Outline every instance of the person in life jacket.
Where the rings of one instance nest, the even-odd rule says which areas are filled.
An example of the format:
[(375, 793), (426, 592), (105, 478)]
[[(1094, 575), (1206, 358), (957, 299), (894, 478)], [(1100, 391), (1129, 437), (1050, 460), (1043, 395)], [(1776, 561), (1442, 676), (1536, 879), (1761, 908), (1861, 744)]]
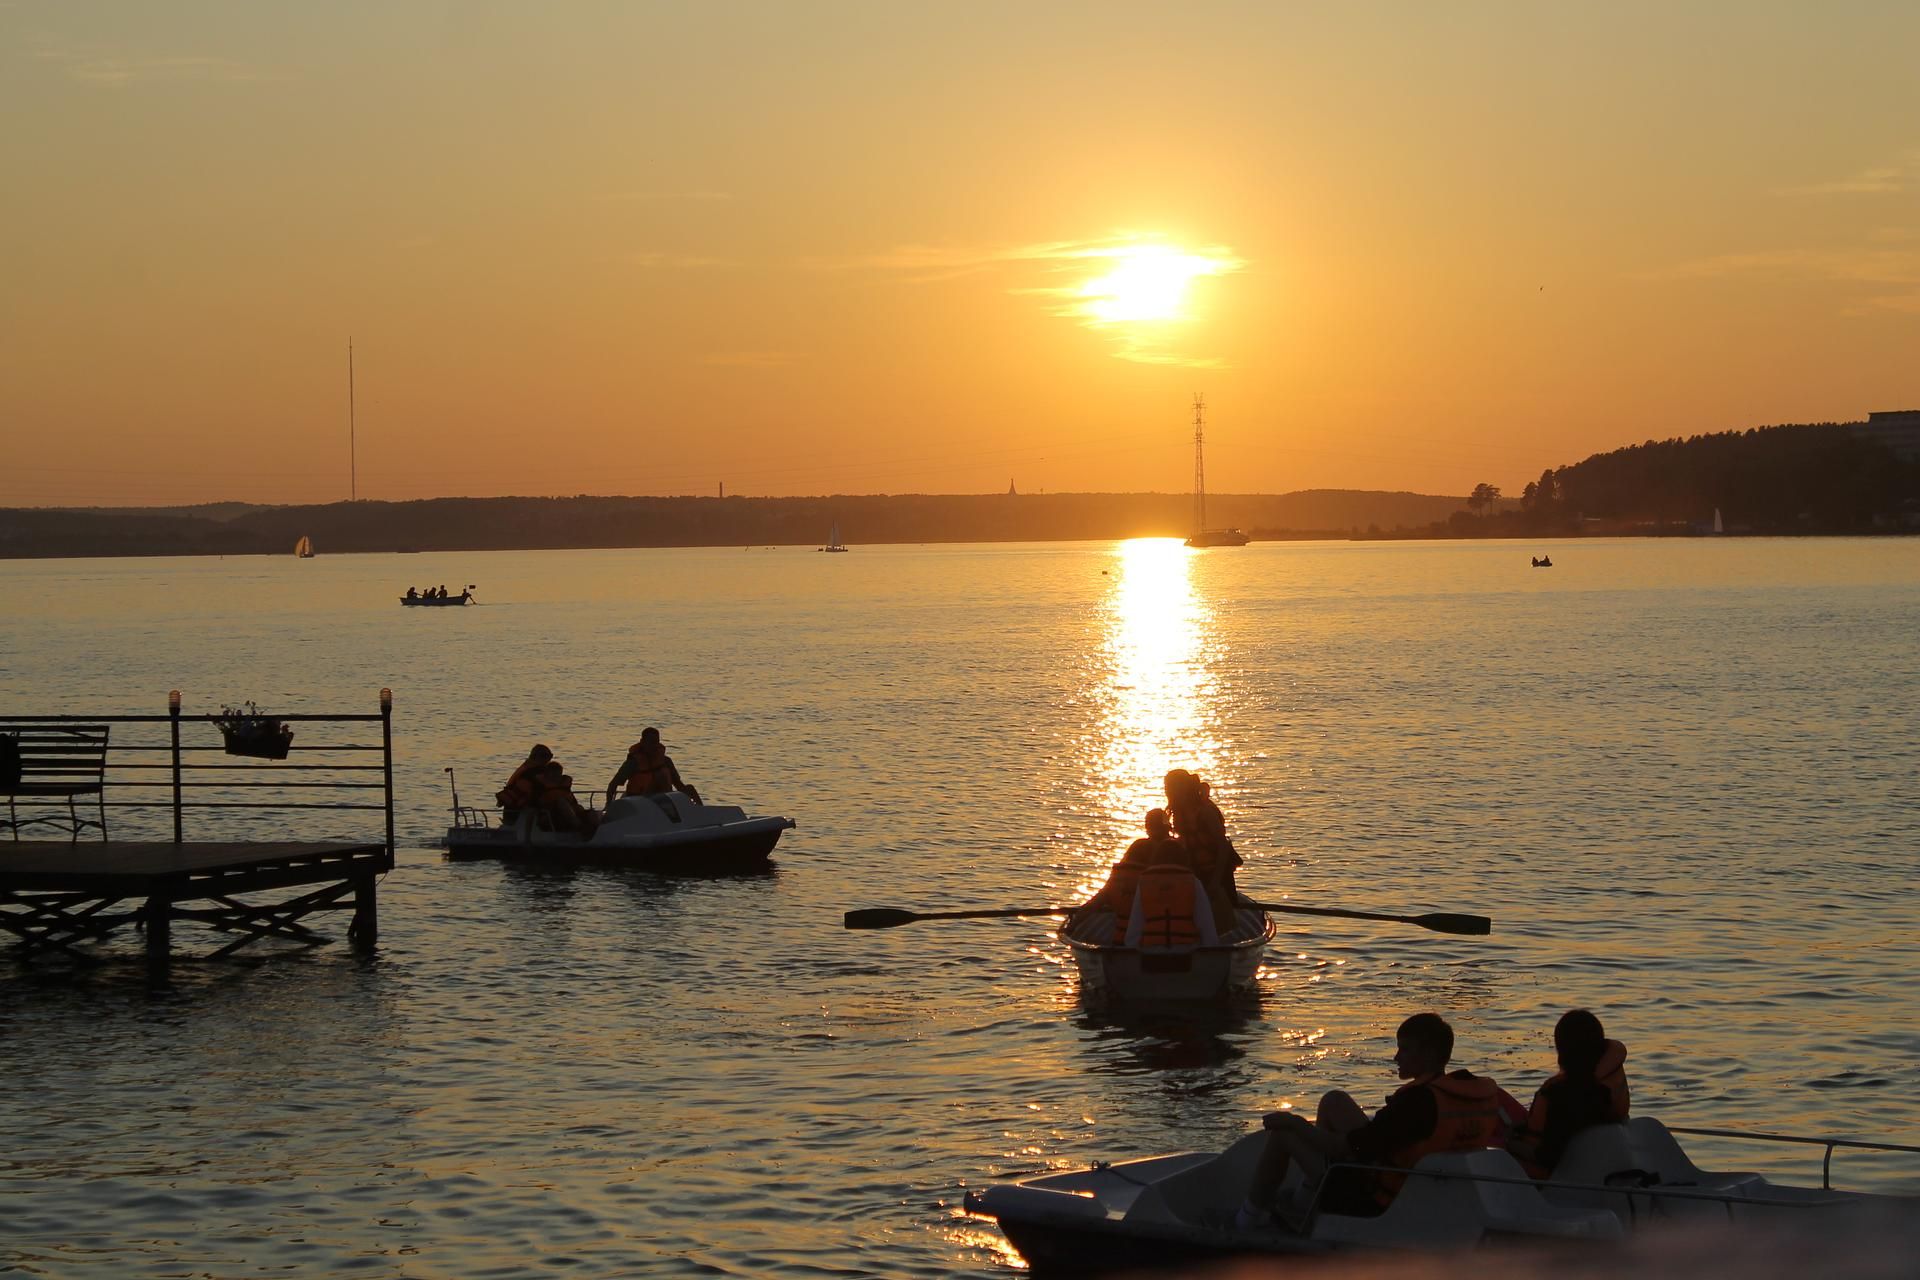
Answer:
[(1234, 927), (1238, 894), (1233, 872), (1243, 861), (1227, 836), (1224, 816), (1218, 805), (1211, 800), (1209, 783), (1186, 769), (1173, 769), (1162, 779), (1172, 825), (1190, 868), (1206, 888), (1217, 931), (1228, 932)]
[(612, 803), (620, 786), (625, 783), (627, 796), (638, 796), (676, 790), (683, 792), (697, 804), (701, 801), (695, 789), (683, 782), (671, 758), (666, 754), (659, 730), (650, 726), (643, 730), (640, 740), (630, 747), (625, 761), (608, 784), (606, 798), (608, 805)]
[(1098, 912), (1107, 912), (1124, 919), (1131, 912), (1140, 873), (1151, 867), (1164, 864), (1184, 864), (1178, 843), (1172, 836), (1168, 813), (1156, 807), (1147, 811), (1144, 822), (1146, 835), (1133, 841), (1111, 870), (1107, 881), (1075, 914), (1076, 919)]
[(561, 763), (550, 760), (540, 771), (538, 776), (540, 784), (535, 803), (540, 812), (546, 816), (551, 829), (557, 832), (577, 832), (589, 838), (599, 825), (600, 815), (581, 806), (572, 792), (572, 778), (564, 774)]
[(1626, 1122), (1630, 1111), (1630, 1094), (1624, 1067), (1627, 1052), (1622, 1042), (1607, 1038), (1599, 1019), (1586, 1009), (1574, 1009), (1561, 1016), (1554, 1029), (1554, 1042), (1560, 1071), (1546, 1081), (1537, 1092), (1525, 1122), (1509, 1145), (1532, 1177), (1548, 1177), (1575, 1135), (1593, 1125)]
[(525, 761), (515, 769), (503, 787), (496, 794), (495, 799), (502, 809), (511, 812), (529, 806), (533, 801), (539, 785), (538, 774), (553, 758), (553, 752), (545, 744), (536, 744), (531, 749)]
[[(1314, 1122), (1288, 1110), (1265, 1115), (1268, 1142), (1235, 1222), (1244, 1226), (1271, 1223), (1275, 1214), (1297, 1230), (1304, 1227), (1307, 1207), (1353, 1216), (1375, 1216), (1384, 1211), (1406, 1179), (1398, 1173), (1348, 1169), (1328, 1171), (1329, 1163), (1351, 1162), (1411, 1169), (1424, 1155), (1502, 1145), (1504, 1141), (1503, 1092), (1491, 1079), (1462, 1070), (1447, 1071), (1454, 1039), (1451, 1027), (1436, 1013), (1416, 1013), (1397, 1029), (1394, 1062), (1402, 1084), (1370, 1118), (1346, 1092), (1332, 1091), (1321, 1098)], [(1285, 1206), (1275, 1201), (1290, 1164), (1299, 1162), (1309, 1187), (1320, 1182), (1317, 1201), (1307, 1197)]]

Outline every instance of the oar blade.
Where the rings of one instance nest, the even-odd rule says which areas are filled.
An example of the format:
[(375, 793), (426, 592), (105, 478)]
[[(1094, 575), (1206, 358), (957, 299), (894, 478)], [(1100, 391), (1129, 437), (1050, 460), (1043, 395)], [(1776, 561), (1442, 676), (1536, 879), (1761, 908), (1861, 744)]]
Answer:
[(1491, 934), (1491, 921), (1488, 917), (1468, 914), (1434, 913), (1411, 918), (1410, 922), (1433, 931), (1464, 935), (1482, 936)]
[(887, 929), (911, 923), (920, 918), (918, 914), (907, 910), (890, 908), (854, 909), (845, 913), (843, 923), (846, 929)]

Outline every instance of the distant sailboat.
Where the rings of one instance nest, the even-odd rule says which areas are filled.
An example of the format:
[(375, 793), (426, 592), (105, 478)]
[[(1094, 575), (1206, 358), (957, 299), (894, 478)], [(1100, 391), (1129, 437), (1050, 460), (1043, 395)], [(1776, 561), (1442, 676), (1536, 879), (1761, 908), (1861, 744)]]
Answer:
[(311, 538), (303, 536), (297, 541), (294, 554), (299, 558), (312, 558), (315, 554)]
[(1203, 399), (1196, 393), (1194, 400), (1194, 428), (1195, 462), (1193, 532), (1184, 545), (1189, 547), (1202, 548), (1229, 546), (1245, 546), (1249, 540), (1245, 533), (1236, 528), (1208, 529), (1206, 523), (1203, 447)]
[(831, 526), (828, 544), (819, 549), (824, 552), (843, 553), (850, 550), (842, 543), (840, 528), (836, 519)]
[(1717, 506), (1714, 510), (1712, 529), (1712, 533), (1716, 535), (1724, 535), (1724, 528), (1721, 511)]

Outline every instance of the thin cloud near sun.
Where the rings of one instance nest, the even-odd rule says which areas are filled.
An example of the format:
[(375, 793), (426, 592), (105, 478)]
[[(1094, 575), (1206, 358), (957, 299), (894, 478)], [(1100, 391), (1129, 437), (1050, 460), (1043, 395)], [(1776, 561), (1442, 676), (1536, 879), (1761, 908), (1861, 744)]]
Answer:
[(991, 271), (1040, 273), (1044, 277), (1077, 276), (1071, 283), (1010, 283), (1008, 293), (1051, 300), (1051, 313), (1103, 334), (1114, 344), (1115, 357), (1129, 361), (1206, 368), (1221, 368), (1220, 358), (1194, 353), (1183, 340), (1187, 327), (1198, 319), (1191, 292), (1196, 281), (1238, 273), (1248, 262), (1226, 246), (1186, 247), (1161, 234), (1121, 232), (1104, 238), (982, 248), (905, 246), (877, 256), (834, 265), (904, 273), (910, 283), (934, 283)]

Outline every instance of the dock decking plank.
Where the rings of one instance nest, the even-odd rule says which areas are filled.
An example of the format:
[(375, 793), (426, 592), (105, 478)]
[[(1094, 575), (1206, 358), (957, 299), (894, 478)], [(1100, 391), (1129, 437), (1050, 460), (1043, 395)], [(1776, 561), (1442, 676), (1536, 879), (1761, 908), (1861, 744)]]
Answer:
[[(386, 865), (387, 853), (383, 844), (332, 842), (136, 842), (0, 841), (0, 889), (23, 890), (59, 889), (96, 890), (130, 896), (147, 893), (160, 882), (210, 873), (264, 871), (305, 862), (336, 865), (374, 859)], [(329, 878), (322, 872), (315, 879)]]

